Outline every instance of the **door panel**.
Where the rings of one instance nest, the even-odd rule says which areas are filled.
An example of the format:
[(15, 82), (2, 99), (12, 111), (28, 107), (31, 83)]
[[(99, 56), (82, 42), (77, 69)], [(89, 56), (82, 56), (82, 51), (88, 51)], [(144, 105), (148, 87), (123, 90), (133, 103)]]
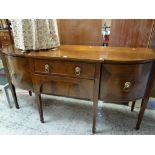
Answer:
[(152, 19), (116, 19), (112, 20), (111, 28), (110, 41), (109, 46), (118, 47), (138, 47), (147, 47), (149, 39), (151, 32), (153, 21)]
[(99, 45), (100, 47), (102, 40), (101, 32), (102, 26), (102, 20), (100, 19), (60, 19), (62, 20), (58, 20), (58, 29), (59, 27), (60, 38), (61, 44), (81, 45)]

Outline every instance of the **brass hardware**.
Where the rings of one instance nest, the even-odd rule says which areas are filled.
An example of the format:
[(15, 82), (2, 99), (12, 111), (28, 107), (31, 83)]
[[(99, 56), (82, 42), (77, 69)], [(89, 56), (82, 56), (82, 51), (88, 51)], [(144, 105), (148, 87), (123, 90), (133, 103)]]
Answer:
[(81, 71), (80, 67), (75, 67), (75, 72), (76, 76), (79, 76), (80, 75), (80, 71)]
[(128, 92), (131, 87), (131, 82), (125, 82), (124, 85), (123, 91), (126, 92)]
[(46, 64), (45, 67), (45, 72), (48, 73), (49, 73), (50, 68), (48, 64)]

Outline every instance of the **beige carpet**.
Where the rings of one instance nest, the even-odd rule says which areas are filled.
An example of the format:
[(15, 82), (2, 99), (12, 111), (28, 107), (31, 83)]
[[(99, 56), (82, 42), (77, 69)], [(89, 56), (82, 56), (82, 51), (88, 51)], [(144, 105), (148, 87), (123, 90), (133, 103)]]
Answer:
[[(21, 90), (17, 90), (17, 94), (20, 107), (19, 110), (14, 107), (11, 109), (9, 109), (3, 95), (0, 90), (0, 134), (27, 134), (34, 135), (39, 134), (43, 135), (52, 134), (65, 134), (78, 135), (80, 134), (85, 135), (89, 135), (93, 133), (91, 133), (92, 123), (92, 103), (88, 101), (79, 100), (71, 99), (60, 97), (47, 96), (43, 95), (44, 112), (45, 124), (40, 123), (39, 118), (37, 107), (35, 104), (34, 94), (31, 98), (26, 91)], [(104, 103), (100, 101), (99, 104), (97, 116), (97, 130), (96, 134), (101, 134), (105, 135), (106, 134), (110, 135), (112, 134), (116, 135), (120, 134), (124, 135), (129, 134), (155, 134), (155, 110), (146, 110), (145, 116), (141, 126), (141, 128), (138, 132), (134, 129), (137, 119), (139, 108), (136, 108), (134, 112), (130, 112), (130, 107), (121, 105), (112, 104)]]

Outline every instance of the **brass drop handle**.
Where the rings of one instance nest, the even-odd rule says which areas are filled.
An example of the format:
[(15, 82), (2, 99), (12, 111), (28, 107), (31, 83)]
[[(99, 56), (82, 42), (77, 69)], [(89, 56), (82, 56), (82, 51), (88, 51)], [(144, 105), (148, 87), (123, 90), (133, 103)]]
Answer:
[(45, 66), (45, 72), (48, 73), (49, 73), (50, 69), (49, 65), (47, 63)]
[(81, 69), (79, 68), (81, 67), (75, 67), (75, 72), (76, 76), (80, 76)]
[(131, 82), (125, 82), (124, 85), (123, 91), (126, 92), (128, 92), (131, 87), (132, 83), (131, 85)]

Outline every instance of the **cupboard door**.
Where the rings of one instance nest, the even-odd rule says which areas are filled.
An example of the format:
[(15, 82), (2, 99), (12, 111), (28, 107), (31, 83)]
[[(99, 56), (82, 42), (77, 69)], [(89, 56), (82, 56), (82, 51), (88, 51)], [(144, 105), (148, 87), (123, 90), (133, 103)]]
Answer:
[(22, 89), (29, 90), (33, 90), (33, 86), (30, 74), (29, 65), (28, 59), (27, 59), (23, 57), (19, 57), (7, 56), (7, 59), (9, 70), (13, 84), (17, 87)]
[(115, 63), (117, 64), (103, 64), (102, 67), (101, 75), (100, 92), (100, 99), (106, 102), (120, 102), (124, 101), (125, 102), (132, 101), (136, 99), (142, 98), (144, 95), (146, 87), (150, 73), (151, 67), (152, 67), (152, 63), (136, 64), (119, 64)]
[(153, 20), (151, 19), (114, 19), (116, 20), (112, 20), (111, 27), (110, 41), (109, 46), (118, 47), (147, 47), (148, 45), (149, 40), (153, 23)]

